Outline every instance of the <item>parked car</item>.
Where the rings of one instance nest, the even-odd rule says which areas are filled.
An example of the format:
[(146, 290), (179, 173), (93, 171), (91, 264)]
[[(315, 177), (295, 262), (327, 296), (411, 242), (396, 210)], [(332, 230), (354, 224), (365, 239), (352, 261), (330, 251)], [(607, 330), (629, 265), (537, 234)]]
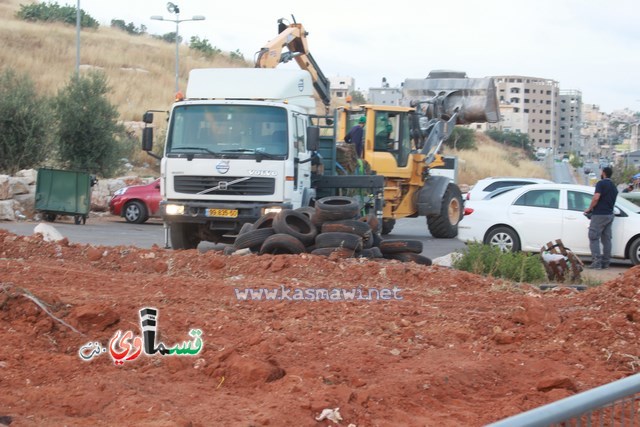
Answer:
[(160, 192), (160, 179), (157, 179), (151, 183), (146, 185), (135, 185), (122, 188), (115, 192), (109, 203), (110, 214), (121, 216), (125, 218), (127, 222), (139, 224), (146, 222), (149, 218), (158, 216), (159, 212), (159, 204), (162, 199)]
[(505, 187), (512, 187), (542, 183), (552, 183), (552, 181), (546, 179), (532, 178), (506, 177), (489, 177), (478, 181), (466, 195), (465, 200), (479, 200), (496, 190)]
[[(465, 202), (465, 215), (458, 227), (458, 239), (467, 242), (475, 241), (497, 246), (504, 250), (538, 252), (546, 243), (561, 239), (566, 247), (578, 255), (590, 255), (588, 232), (589, 221), (583, 214), (590, 204), (595, 189), (589, 186), (569, 184), (532, 184), (508, 191), (491, 199)], [(629, 259), (635, 265), (640, 264), (640, 208), (622, 197), (618, 197), (615, 207), (616, 218), (613, 223), (612, 258)]]

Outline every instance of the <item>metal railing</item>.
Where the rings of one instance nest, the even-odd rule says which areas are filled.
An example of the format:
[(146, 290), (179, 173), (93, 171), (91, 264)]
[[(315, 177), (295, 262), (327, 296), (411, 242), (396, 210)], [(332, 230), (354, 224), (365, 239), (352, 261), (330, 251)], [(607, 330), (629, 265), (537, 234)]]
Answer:
[(640, 426), (640, 373), (632, 376), (607, 384), (508, 418), (489, 425), (488, 427), (510, 427), (573, 426)]

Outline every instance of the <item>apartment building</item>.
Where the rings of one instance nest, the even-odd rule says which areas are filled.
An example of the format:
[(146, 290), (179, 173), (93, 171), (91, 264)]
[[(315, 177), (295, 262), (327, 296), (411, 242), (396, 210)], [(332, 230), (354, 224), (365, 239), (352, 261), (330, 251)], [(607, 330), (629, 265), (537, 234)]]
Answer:
[(355, 89), (355, 79), (351, 77), (345, 76), (333, 76), (329, 77), (330, 85), (330, 92), (332, 99), (337, 100), (346, 100), (346, 97), (352, 93)]
[[(493, 76), (496, 84), (501, 114), (509, 115), (510, 131), (527, 133), (535, 148), (558, 148), (559, 112), (558, 104), (559, 98), (559, 85), (557, 81), (550, 79), (513, 75)], [(527, 127), (523, 126), (526, 121)], [(503, 129), (507, 130), (503, 124)]]
[(584, 145), (581, 137), (582, 107), (582, 93), (577, 90), (561, 90), (559, 93), (559, 128), (558, 151), (564, 153), (569, 153), (573, 152), (580, 153), (584, 151)]

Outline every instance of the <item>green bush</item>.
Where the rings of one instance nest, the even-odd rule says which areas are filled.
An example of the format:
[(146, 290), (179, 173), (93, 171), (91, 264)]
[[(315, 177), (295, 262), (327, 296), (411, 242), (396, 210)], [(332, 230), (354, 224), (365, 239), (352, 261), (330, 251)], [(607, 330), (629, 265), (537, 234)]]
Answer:
[(211, 45), (208, 39), (201, 39), (197, 36), (192, 36), (190, 40), (189, 48), (200, 52), (206, 56), (207, 58), (211, 58), (221, 53), (220, 49)]
[(108, 177), (118, 169), (118, 159), (124, 155), (123, 146), (120, 142), (124, 135), (124, 130), (117, 122), (119, 114), (116, 108), (107, 100), (106, 95), (109, 90), (104, 73), (100, 72), (92, 72), (85, 76), (73, 76), (67, 86), (60, 90), (54, 100), (54, 115), (57, 123), (55, 136), (59, 160), (62, 165), (70, 169), (95, 173)]
[[(30, 21), (61, 22), (71, 25), (76, 25), (77, 13), (76, 7), (67, 5), (61, 6), (57, 3), (33, 3), (26, 5), (20, 5), (20, 10), (16, 13), (16, 17), (23, 20)], [(81, 9), (80, 12), (80, 26), (83, 28), (98, 28), (100, 23)]]
[(474, 130), (467, 128), (455, 126), (449, 138), (445, 141), (445, 145), (453, 149), (462, 150), (476, 150), (477, 148), (475, 142), (475, 134)]
[(530, 255), (523, 252), (503, 252), (498, 248), (493, 246), (476, 243), (471, 243), (453, 263), (453, 267), (457, 269), (477, 274), (488, 275), (507, 279), (512, 281), (533, 283), (545, 280), (546, 274), (541, 260), (539, 255)]
[(111, 27), (119, 29), (128, 33), (132, 35), (140, 35), (145, 34), (147, 29), (145, 25), (140, 25), (140, 28), (136, 27), (134, 23), (132, 22), (125, 24), (125, 21), (121, 19), (112, 19), (111, 22)]
[(49, 102), (46, 98), (38, 96), (32, 81), (28, 76), (18, 76), (12, 69), (7, 69), (0, 76), (0, 173), (13, 174), (22, 169), (38, 167), (50, 152), (50, 117)]
[(507, 132), (494, 129), (490, 129), (485, 132), (486, 135), (495, 141), (513, 147), (522, 149), (528, 154), (531, 159), (535, 159), (534, 148), (527, 134), (518, 132)]

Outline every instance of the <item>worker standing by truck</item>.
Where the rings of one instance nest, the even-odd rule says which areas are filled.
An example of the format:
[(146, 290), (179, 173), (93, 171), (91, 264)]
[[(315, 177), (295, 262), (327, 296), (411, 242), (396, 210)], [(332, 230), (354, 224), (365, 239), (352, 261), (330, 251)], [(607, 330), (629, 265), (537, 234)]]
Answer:
[(344, 139), (345, 142), (354, 144), (358, 158), (363, 158), (363, 141), (364, 127), (366, 123), (366, 119), (363, 115), (359, 120), (357, 125), (354, 126), (347, 134)]

